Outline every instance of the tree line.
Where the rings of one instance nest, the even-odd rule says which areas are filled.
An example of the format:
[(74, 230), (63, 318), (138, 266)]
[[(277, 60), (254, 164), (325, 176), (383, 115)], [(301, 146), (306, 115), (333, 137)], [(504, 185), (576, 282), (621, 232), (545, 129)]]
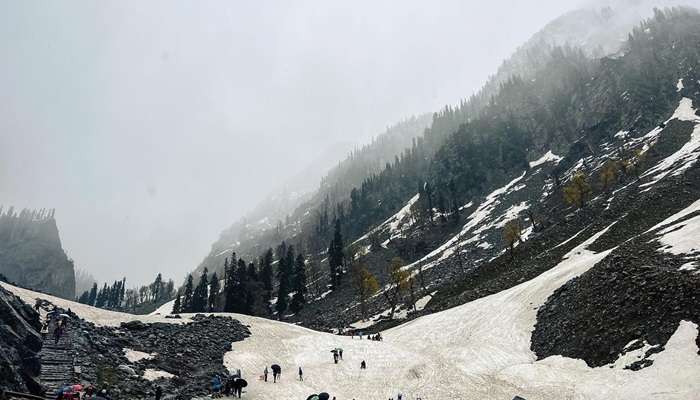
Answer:
[(175, 296), (175, 285), (173, 280), (164, 281), (162, 276), (159, 272), (154, 280), (149, 284), (133, 288), (126, 288), (126, 277), (121, 280), (115, 280), (110, 286), (105, 282), (101, 288), (95, 282), (91, 289), (83, 292), (77, 299), (79, 303), (116, 311), (133, 312), (148, 312), (169, 301)]
[(219, 277), (215, 271), (210, 275), (208, 269), (203, 270), (196, 283), (192, 274), (188, 274), (184, 285), (175, 297), (173, 313), (219, 312), (230, 312), (250, 315), (269, 316), (275, 315), (282, 319), (287, 312), (298, 313), (308, 301), (308, 291), (307, 274), (311, 273), (315, 278), (318, 274), (314, 267), (308, 265), (306, 258), (302, 252), (298, 252), (293, 245), (281, 242), (274, 251), (270, 248), (256, 260), (249, 262), (242, 258), (238, 258), (235, 252), (224, 260), (224, 277)]

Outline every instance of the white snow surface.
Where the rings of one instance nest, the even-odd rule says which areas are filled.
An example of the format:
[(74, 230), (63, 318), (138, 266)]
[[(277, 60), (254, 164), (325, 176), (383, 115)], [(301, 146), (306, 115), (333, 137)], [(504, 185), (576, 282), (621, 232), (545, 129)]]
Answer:
[(353, 242), (353, 244), (357, 243), (368, 238), (371, 233), (380, 232), (388, 228), (392, 236), (392, 238), (396, 236), (404, 219), (411, 214), (411, 206), (418, 200), (420, 195), (416, 194), (395, 214), (390, 217), (381, 224), (371, 230)]
[(150, 381), (154, 381), (158, 379), (169, 379), (176, 376), (172, 374), (165, 371), (154, 369), (145, 369), (143, 376), (143, 379)]
[[(538, 361), (530, 349), (530, 340), (536, 319), (537, 310), (555, 290), (571, 279), (585, 272), (614, 249), (596, 253), (586, 248), (605, 232), (607, 228), (589, 238), (566, 254), (558, 265), (535, 278), (509, 289), (442, 312), (425, 316), (384, 332), (382, 342), (355, 339), (316, 331), (282, 322), (235, 314), (226, 314), (249, 326), (252, 335), (241, 342), (233, 342), (232, 350), (224, 354), (224, 363), (231, 372), (240, 368), (249, 383), (245, 397), (251, 400), (272, 399), (302, 399), (313, 393), (326, 391), (340, 399), (387, 399), (401, 392), (409, 399), (510, 399), (519, 395), (529, 400), (550, 399), (696, 399), (700, 388), (700, 359), (695, 341), (699, 327), (683, 320), (661, 353), (654, 354), (654, 365), (637, 372), (622, 369), (633, 356), (625, 355), (616, 363), (598, 368), (590, 368), (581, 360), (555, 356)], [(90, 310), (65, 300), (64, 305), (93, 321), (112, 321), (125, 318), (123, 314), (94, 309)], [(275, 363), (282, 367), (282, 381), (275, 384), (261, 382), (257, 378), (265, 367)], [(34, 297), (49, 297), (3, 284), (8, 289), (33, 302)], [(344, 348), (344, 360), (334, 365), (330, 350), (337, 347)], [(143, 378), (150, 379), (167, 376), (156, 370), (147, 370)], [(304, 382), (295, 379), (298, 366), (304, 368)], [(150, 322), (159, 316), (130, 316)], [(359, 370), (361, 360), (367, 361), (367, 370)]]
[(620, 130), (622, 131), (618, 131), (614, 136), (614, 137), (620, 139), (624, 139), (628, 137), (629, 131)]
[[(658, 232), (661, 236), (657, 239), (664, 245), (663, 251), (677, 255), (691, 255), (700, 254), (700, 213), (686, 220), (674, 223)], [(694, 204), (700, 203), (699, 201)]]
[(175, 300), (171, 300), (171, 301), (165, 303), (148, 315), (167, 315), (172, 313)]
[(538, 159), (529, 163), (530, 167), (530, 168), (534, 168), (545, 163), (549, 162), (560, 163), (558, 162), (562, 160), (562, 157), (555, 154), (550, 150)]
[(667, 122), (676, 119), (683, 121), (690, 121), (695, 123), (693, 131), (689, 140), (679, 150), (662, 160), (643, 174), (642, 177), (652, 176), (652, 180), (639, 186), (641, 187), (647, 187), (655, 184), (669, 174), (676, 176), (681, 174), (695, 163), (700, 155), (700, 118), (696, 114), (696, 110), (693, 106), (692, 100), (688, 98), (683, 98), (673, 115)]
[[(692, 399), (700, 388), (700, 359), (695, 342), (698, 326), (683, 321), (663, 352), (656, 355), (652, 366), (637, 372), (622, 369), (629, 355), (620, 363), (598, 368), (589, 368), (583, 361), (557, 356), (538, 361), (530, 349), (530, 336), (535, 322), (536, 310), (554, 290), (570, 279), (584, 272), (612, 251), (597, 253), (585, 249), (602, 231), (568, 253), (559, 265), (534, 279), (507, 290), (446, 311), (420, 318), (383, 333), (384, 342), (376, 342), (326, 334), (274, 321), (245, 317), (244, 322), (251, 326), (252, 337), (234, 345), (233, 350), (225, 354), (225, 363), (230, 370), (240, 368), (249, 375), (248, 399), (301, 398), (323, 390), (340, 399), (386, 399), (401, 391), (411, 400), (416, 397), (442, 399), (512, 399), (516, 394), (531, 399), (620, 399), (635, 398)], [(283, 372), (282, 384), (263, 383), (255, 379), (265, 367), (273, 363), (281, 364)], [(334, 365), (329, 351), (336, 347), (344, 348), (344, 360)], [(299, 365), (305, 370), (303, 383), (294, 379)], [(359, 362), (367, 361), (368, 370), (359, 370)]]
[(677, 90), (677, 92), (679, 92), (684, 89), (684, 86), (682, 78), (680, 79), (679, 79), (676, 86)]
[(155, 356), (152, 354), (134, 350), (129, 348), (124, 348), (123, 351), (125, 355), (125, 356), (129, 361), (133, 363), (145, 359), (151, 359)]

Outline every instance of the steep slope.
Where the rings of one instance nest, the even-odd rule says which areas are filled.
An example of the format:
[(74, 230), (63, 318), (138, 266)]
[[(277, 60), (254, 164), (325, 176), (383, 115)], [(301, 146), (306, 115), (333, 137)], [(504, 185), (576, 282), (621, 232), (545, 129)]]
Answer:
[(23, 210), (18, 214), (11, 208), (3, 214), (0, 208), (0, 273), (11, 281), (23, 286), (43, 291), (62, 297), (71, 299), (75, 297), (75, 275), (73, 262), (67, 256), (62, 248), (56, 221), (53, 216), (53, 212)]
[[(622, 55), (592, 61), (575, 51), (564, 50), (531, 81), (513, 80), (505, 86), (480, 118), (462, 126), (433, 157), (428, 177), (432, 194), (432, 219), (430, 191), (412, 192), (398, 212), (363, 233), (347, 250), (387, 284), (386, 265), (398, 254), (419, 283), (413, 292), (404, 294), (398, 305), (399, 316), (409, 318), (443, 309), (507, 289), (554, 267), (560, 256), (598, 229), (619, 220), (611, 247), (631, 239), (697, 200), (697, 133), (698, 75), (694, 67), (698, 62), (699, 17), (697, 11), (678, 9), (658, 14), (633, 31)], [(379, 322), (378, 328), (397, 323), (387, 320), (389, 305), (383, 291), (369, 300), (369, 315), (374, 315), (371, 323), (359, 322), (362, 317), (354, 290), (349, 284), (311, 304), (291, 318), (318, 328), (365, 327)], [(394, 168), (372, 184), (376, 191), (368, 191), (362, 207), (350, 207), (364, 214), (349, 214), (346, 224), (356, 224), (385, 198), (383, 189), (395, 186), (409, 163)], [(697, 313), (691, 309), (660, 322), (646, 332), (654, 343), (663, 343), (676, 328), (680, 314), (697, 322)], [(589, 188), (582, 207), (564, 202), (564, 193), (575, 175), (581, 175)], [(507, 251), (506, 225), (511, 222), (518, 226), (513, 252)], [(633, 241), (621, 247), (623, 262), (637, 263), (630, 250)], [(604, 357), (585, 355), (577, 351), (576, 355), (594, 365), (610, 361)], [(629, 331), (615, 337), (617, 350), (631, 340)], [(632, 314), (611, 323), (613, 330), (632, 320)], [(676, 299), (685, 305), (689, 298), (684, 290)], [(687, 277), (681, 287), (693, 288), (693, 277)], [(413, 312), (415, 299), (423, 300)]]
[[(653, 6), (674, 4), (672, 1), (650, 0), (646, 1), (615, 1), (597, 2), (589, 7), (566, 14), (547, 25), (508, 59), (478, 93), (455, 107), (449, 106), (432, 115), (432, 122), (402, 123), (392, 128), (376, 142), (355, 153), (333, 170), (323, 179), (320, 189), (308, 200), (291, 212), (287, 204), (280, 208), (289, 218), (277, 219), (278, 214), (260, 215), (241, 223), (236, 224), (222, 234), (220, 240), (213, 245), (210, 253), (194, 273), (197, 277), (204, 267), (221, 272), (224, 258), (234, 252), (248, 259), (256, 258), (269, 247), (273, 248), (284, 240), (290, 243), (301, 243), (312, 259), (320, 260), (325, 258), (317, 253), (324, 251), (331, 237), (333, 220), (347, 214), (351, 206), (347, 200), (353, 186), (359, 191), (372, 177), (380, 173), (387, 162), (393, 165), (405, 157), (429, 159), (459, 127), (482, 114), (494, 97), (502, 91), (504, 85), (512, 85), (511, 78), (517, 75), (522, 82), (543, 78), (541, 71), (562, 57), (559, 46), (580, 48), (586, 56), (601, 57), (619, 52), (633, 27), (642, 19), (652, 15)], [(404, 181), (389, 185), (380, 185), (386, 188), (381, 194), (368, 200), (376, 209), (362, 217), (355, 227), (344, 225), (344, 233), (353, 241), (398, 211), (416, 192), (422, 181), (434, 180), (426, 171), (428, 164), (401, 171), (405, 177)], [(565, 152), (572, 139), (555, 135), (542, 135), (528, 154), (530, 158), (539, 156), (538, 151), (550, 149), (556, 152)], [(564, 102), (553, 99), (551, 113), (564, 112)], [(399, 141), (392, 139), (389, 146), (384, 144), (389, 136), (403, 138)], [(418, 136), (420, 151), (416, 151), (416, 144), (410, 141)], [(396, 130), (405, 130), (407, 134), (389, 135)], [(551, 90), (535, 96), (552, 96)], [(482, 188), (482, 194), (488, 193), (487, 188)], [(528, 104), (528, 98), (520, 104)]]
[(0, 389), (39, 394), (41, 390), (38, 380), (40, 369), (38, 354), (42, 346), (41, 339), (39, 334), (40, 326), (38, 314), (27, 304), (23, 302), (9, 291), (0, 286)]
[[(222, 275), (224, 259), (233, 253), (250, 258), (257, 257), (270, 247), (276, 247), (283, 239), (294, 237), (315, 224), (320, 215), (329, 212), (330, 205), (347, 198), (352, 188), (360, 184), (365, 177), (382, 169), (424, 132), (425, 128), (430, 124), (431, 116), (426, 114), (416, 117), (412, 117), (389, 127), (369, 144), (355, 149), (344, 159), (328, 170), (325, 166), (334, 162), (317, 163), (301, 173), (298, 177), (287, 183), (284, 189), (271, 195), (260, 203), (255, 209), (221, 233), (219, 239), (213, 244), (210, 252), (195, 270), (193, 275), (198, 276), (205, 267)], [(326, 155), (335, 153), (327, 150)]]

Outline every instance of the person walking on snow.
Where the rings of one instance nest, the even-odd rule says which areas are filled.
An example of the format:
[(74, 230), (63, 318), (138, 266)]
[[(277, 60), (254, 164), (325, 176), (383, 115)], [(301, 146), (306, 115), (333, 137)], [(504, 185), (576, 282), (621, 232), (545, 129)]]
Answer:
[(337, 352), (335, 352), (333, 353), (334, 363), (336, 364), (338, 363), (338, 359), (339, 359)]
[(159, 400), (161, 399), (163, 394), (162, 387), (159, 385), (158, 385), (155, 390), (155, 400)]
[(339, 359), (342, 360), (343, 360), (343, 350), (341, 349), (339, 349)]
[(273, 373), (273, 383), (277, 383), (275, 382), (279, 379), (277, 378), (281, 378), (281, 368), (279, 365), (275, 364), (271, 366)]
[(303, 381), (303, 372), (301, 367), (300, 366), (298, 370), (299, 380), (302, 381)]
[(366, 362), (363, 360), (362, 359), (361, 365), (361, 369), (366, 369)]
[(264, 370), (264, 381), (267, 382), (268, 374), (268, 370), (267, 365)]

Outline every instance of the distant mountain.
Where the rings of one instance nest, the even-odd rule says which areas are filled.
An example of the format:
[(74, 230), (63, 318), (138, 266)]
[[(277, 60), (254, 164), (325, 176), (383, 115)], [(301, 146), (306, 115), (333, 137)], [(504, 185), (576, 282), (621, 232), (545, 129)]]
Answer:
[(75, 298), (75, 274), (73, 261), (69, 259), (62, 248), (59, 233), (53, 211), (45, 211), (23, 210), (18, 213), (11, 207), (4, 213), (0, 207), (0, 274), (4, 275), (8, 280), (21, 286), (41, 291), (58, 296), (71, 299)]
[(404, 149), (411, 146), (417, 137), (421, 136), (431, 120), (429, 113), (416, 117), (411, 117), (392, 126), (375, 138), (371, 143), (355, 149), (344, 159), (338, 163), (337, 149), (346, 146), (337, 146), (316, 157), (314, 162), (261, 202), (254, 210), (222, 232), (209, 253), (195, 271), (195, 277), (205, 268), (221, 273), (225, 257), (229, 257), (232, 252), (249, 257), (257, 257), (269, 247), (276, 246), (282, 238), (295, 235), (303, 221), (310, 224), (316, 217), (316, 210), (335, 202), (349, 198), (351, 189), (360, 184), (366, 176), (380, 171)]
[[(580, 358), (594, 366), (607, 364), (633, 340), (663, 346), (681, 319), (700, 322), (694, 298), (697, 281), (697, 243), (670, 251), (680, 239), (667, 237), (697, 215), (698, 181), (700, 79), (696, 67), (700, 62), (700, 13), (688, 7), (653, 11), (622, 35), (618, 23), (595, 23), (580, 48), (562, 39), (543, 40), (546, 31), (562, 32), (566, 19), (575, 27), (584, 18), (628, 21), (610, 9), (568, 14), (546, 28), (509, 60), (521, 72), (509, 75), (502, 68), (478, 95), (434, 114), (430, 126), (382, 168), (357, 174), (355, 186), (343, 188), (336, 197), (326, 186), (274, 228), (227, 246), (210, 258), (220, 264), (235, 251), (250, 263), (271, 247), (279, 264), (289, 269), (289, 260), (282, 263), (281, 241), (292, 245), (307, 261), (308, 292), (304, 306), (288, 312), (275, 295), (281, 291), (276, 284), (262, 300), (277, 306), (264, 316), (286, 319), (320, 329), (350, 328), (380, 330), (416, 317), (442, 310), (507, 290), (561, 265), (569, 251), (585, 244), (601, 256), (582, 279), (569, 281), (542, 306), (531, 348), (539, 358), (559, 354)], [(358, 285), (372, 282), (378, 291), (360, 301)], [(338, 259), (337, 236), (343, 237), (340, 265), (331, 272), (329, 261)], [(275, 280), (288, 285), (290, 271), (278, 267)], [(633, 297), (636, 304), (620, 303), (618, 288)], [(653, 361), (646, 358), (629, 368), (643, 368)], [(655, 318), (638, 319), (647, 309)], [(586, 306), (599, 311), (594, 315), (587, 314)]]

